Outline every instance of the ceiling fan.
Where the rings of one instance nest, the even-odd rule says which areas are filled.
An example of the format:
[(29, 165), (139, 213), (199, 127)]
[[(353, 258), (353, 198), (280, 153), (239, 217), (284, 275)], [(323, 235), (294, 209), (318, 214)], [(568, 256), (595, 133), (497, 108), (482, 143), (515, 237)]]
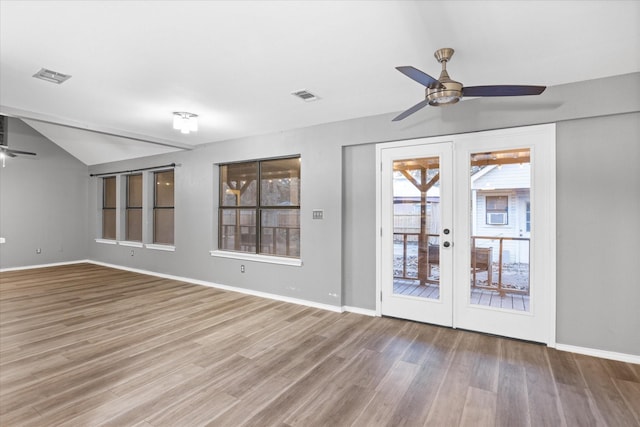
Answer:
[(6, 165), (5, 161), (7, 156), (8, 157), (14, 158), (18, 155), (31, 155), (35, 157), (36, 153), (23, 151), (19, 150), (10, 149), (5, 145), (0, 144), (0, 163), (3, 169)]
[(8, 148), (6, 139), (7, 137), (7, 120), (6, 116), (0, 116), (0, 158), (2, 162), (3, 168), (6, 157), (10, 157), (14, 158), (18, 155), (31, 155), (35, 157), (36, 153), (19, 150), (16, 150)]
[(437, 106), (450, 105), (456, 103), (464, 96), (471, 97), (521, 96), (526, 95), (538, 95), (545, 90), (547, 86), (507, 85), (475, 86), (464, 87), (461, 83), (451, 79), (446, 69), (446, 64), (451, 58), (454, 52), (453, 48), (444, 48), (436, 50), (434, 56), (442, 65), (441, 75), (437, 79), (411, 66), (404, 66), (396, 67), (397, 70), (426, 87), (425, 99), (397, 116), (391, 121), (399, 121), (428, 105)]
[(17, 156), (18, 155), (31, 155), (35, 157), (36, 153), (18, 150), (11, 149), (9, 148), (5, 145), (0, 145), (0, 154), (8, 156), (13, 158)]

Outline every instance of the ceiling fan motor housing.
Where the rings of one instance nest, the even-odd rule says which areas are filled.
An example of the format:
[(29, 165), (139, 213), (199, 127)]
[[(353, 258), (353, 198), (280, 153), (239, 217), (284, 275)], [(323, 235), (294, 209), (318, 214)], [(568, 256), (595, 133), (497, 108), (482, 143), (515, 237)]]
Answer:
[(429, 105), (436, 106), (451, 105), (457, 103), (462, 96), (462, 89), (463, 87), (461, 83), (448, 79), (444, 80), (440, 79), (441, 87), (431, 88), (427, 87), (425, 92)]

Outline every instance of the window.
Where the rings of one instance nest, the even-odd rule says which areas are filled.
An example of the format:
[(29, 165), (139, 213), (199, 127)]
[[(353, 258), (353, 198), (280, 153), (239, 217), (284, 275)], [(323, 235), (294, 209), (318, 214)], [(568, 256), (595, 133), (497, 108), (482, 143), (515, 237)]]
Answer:
[(174, 245), (174, 170), (168, 171), (160, 171), (154, 173), (154, 181), (155, 185), (154, 198), (153, 221), (153, 243), (170, 245)]
[(116, 177), (114, 176), (103, 178), (103, 191), (102, 214), (102, 237), (105, 239), (109, 239), (116, 240)]
[(127, 184), (126, 213), (125, 239), (128, 241), (135, 241), (142, 242), (142, 174), (137, 174), (135, 175), (127, 175)]
[(221, 250), (300, 258), (300, 157), (291, 157), (220, 165), (220, 184), (218, 245)]
[(504, 225), (508, 224), (508, 196), (486, 196), (486, 223), (490, 225)]

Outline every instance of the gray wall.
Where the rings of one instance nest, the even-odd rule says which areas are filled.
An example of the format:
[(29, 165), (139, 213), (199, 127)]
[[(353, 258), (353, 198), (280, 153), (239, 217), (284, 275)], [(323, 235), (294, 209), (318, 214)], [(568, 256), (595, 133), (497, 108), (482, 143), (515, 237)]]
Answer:
[[(334, 138), (324, 138), (313, 128), (208, 145), (192, 151), (156, 156), (138, 160), (91, 167), (93, 173), (123, 170), (139, 167), (147, 167), (174, 162), (181, 165), (175, 169), (175, 246), (176, 252), (164, 252), (146, 248), (134, 249), (134, 257), (130, 255), (131, 247), (90, 242), (90, 256), (94, 260), (175, 275), (336, 306), (342, 306), (341, 281), (341, 144)], [(302, 267), (211, 257), (208, 252), (217, 247), (217, 210), (213, 208), (217, 203), (218, 180), (217, 169), (214, 165), (218, 163), (300, 154), (302, 182), (301, 193)], [(98, 237), (98, 198), (99, 178), (92, 178), (90, 186), (90, 199), (94, 204), (90, 218), (91, 239)], [(312, 209), (324, 209), (324, 220), (312, 220)], [(240, 264), (247, 266), (244, 274), (240, 272)]]
[[(93, 260), (219, 283), (337, 306), (345, 305), (365, 309), (375, 309), (375, 143), (389, 141), (553, 122), (557, 122), (558, 208), (558, 342), (632, 354), (640, 354), (638, 309), (631, 303), (640, 300), (633, 260), (638, 259), (638, 179), (637, 170), (638, 128), (640, 105), (640, 72), (629, 75), (552, 87), (542, 96), (504, 100), (487, 98), (464, 101), (451, 108), (428, 108), (401, 122), (392, 122), (393, 113), (211, 144), (189, 151), (90, 167), (92, 173), (131, 169), (175, 162), (181, 164), (176, 170), (176, 251), (172, 253), (139, 248), (130, 256), (131, 248), (93, 242), (98, 230), (98, 178), (89, 181), (88, 233), (84, 245)], [(217, 214), (215, 208), (218, 183), (214, 163), (302, 154), (302, 267), (294, 267), (211, 257), (208, 251), (215, 248)], [(582, 195), (585, 190), (578, 175), (602, 189), (615, 208), (615, 222), (594, 212), (588, 202), (598, 199)], [(321, 221), (311, 219), (312, 209), (325, 209), (325, 219)], [(594, 238), (593, 230), (603, 234), (613, 226), (620, 227), (612, 234)], [(596, 168), (606, 171), (595, 179), (588, 171)], [(609, 254), (599, 256), (603, 243), (609, 247)], [(247, 266), (246, 274), (240, 273), (240, 263)]]
[(376, 178), (375, 159), (375, 144), (364, 144), (356, 146), (345, 147), (343, 151), (343, 191), (342, 195), (343, 211), (343, 301), (345, 306), (374, 310), (376, 305), (376, 296), (375, 287), (376, 281), (375, 254), (376, 236), (375, 230), (376, 217), (375, 182)]
[(570, 121), (558, 123), (557, 130), (557, 342), (640, 355), (640, 274), (637, 269), (640, 258), (640, 113), (628, 114)]
[[(6, 243), (0, 245), (0, 268), (5, 268), (73, 261), (87, 258), (88, 211), (87, 206), (88, 184), (88, 168), (84, 164), (19, 120), (10, 118), (8, 122), (8, 144), (10, 148), (38, 153), (36, 157), (24, 156), (6, 159), (6, 167), (0, 169), (0, 236), (6, 238)], [(41, 254), (36, 253), (37, 248), (41, 248)]]

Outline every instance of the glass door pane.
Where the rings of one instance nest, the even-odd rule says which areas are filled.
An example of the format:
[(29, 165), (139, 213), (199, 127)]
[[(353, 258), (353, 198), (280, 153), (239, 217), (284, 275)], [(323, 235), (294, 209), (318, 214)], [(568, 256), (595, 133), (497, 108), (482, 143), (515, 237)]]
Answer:
[(439, 156), (393, 160), (393, 292), (393, 294), (440, 300), (440, 217), (440, 158)]
[(471, 153), (469, 161), (470, 171), (470, 227), (471, 231), (470, 299), (471, 304), (526, 312), (530, 312), (530, 282), (531, 188), (530, 148), (516, 149)]

